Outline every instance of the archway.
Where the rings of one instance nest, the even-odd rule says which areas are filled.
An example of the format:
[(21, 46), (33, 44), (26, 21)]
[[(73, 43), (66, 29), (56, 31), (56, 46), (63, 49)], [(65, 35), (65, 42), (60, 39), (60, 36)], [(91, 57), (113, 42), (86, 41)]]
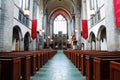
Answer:
[(85, 46), (84, 47), (84, 43), (81, 43), (81, 50), (84, 50)]
[(29, 50), (29, 46), (30, 40), (29, 41), (30, 35), (30, 34), (31, 33), (27, 32), (24, 37), (24, 50), (27, 51)]
[[(49, 20), (50, 24), (49, 27), (50, 25), (49, 30), (50, 28), (49, 32), (50, 31), (49, 35), (50, 33), (51, 39), (54, 41), (52, 41), (54, 48), (58, 48), (62, 49), (67, 47), (67, 42), (68, 38), (70, 38), (70, 32), (71, 24), (70, 26), (72, 18), (71, 17), (68, 11), (67, 10), (60, 7), (61, 8), (54, 9), (49, 16)], [(64, 44), (65, 42), (66, 44)]]
[[(52, 11), (51, 12), (48, 19), (50, 20), (48, 22), (50, 22), (50, 25), (49, 26), (50, 26), (50, 34), (52, 36), (54, 31), (53, 30), (54, 30), (54, 22), (58, 16), (59, 17), (59, 16), (63, 16), (61, 17), (63, 20), (62, 21), (65, 22), (66, 25), (67, 27), (67, 32), (69, 35), (70, 23), (71, 23), (72, 18), (70, 14), (66, 9), (60, 7), (56, 9), (55, 9)], [(58, 20), (60, 22), (60, 20)], [(66, 21), (66, 22), (65, 21)], [(62, 25), (62, 24), (61, 24)]]
[(95, 35), (92, 31), (90, 34), (90, 40), (89, 38), (90, 42), (90, 49), (92, 50), (96, 50), (96, 40)]
[(97, 37), (100, 44), (99, 47), (100, 50), (107, 50), (107, 43), (106, 32), (106, 28), (103, 26), (101, 26), (99, 30), (98, 35)]
[(60, 13), (54, 20), (53, 25), (53, 30), (54, 28), (53, 33), (54, 34), (59, 34), (57, 33), (62, 32), (62, 34), (67, 34), (67, 21), (65, 17), (64, 19), (64, 15), (63, 17)]
[[(66, 46), (67, 44), (68, 43), (64, 44), (64, 42), (68, 41), (66, 40), (67, 38), (68, 37), (63, 35), (68, 35), (68, 29), (66, 17), (65, 19), (64, 16), (63, 17), (60, 13), (58, 16), (57, 15), (53, 22), (53, 27), (54, 31), (53, 29), (53, 35), (57, 35), (55, 36), (57, 37), (54, 36), (54, 38), (57, 38), (57, 39), (58, 40), (54, 39), (55, 44), (57, 41), (57, 45), (59, 49), (63, 49), (64, 48), (68, 46)], [(63, 37), (67, 37), (65, 38), (63, 40)]]
[(19, 51), (21, 46), (19, 45), (21, 45), (20, 42), (22, 38), (22, 36), (20, 28), (18, 26), (14, 26), (16, 27), (13, 27), (13, 32), (12, 43), (13, 47), (12, 45), (12, 51)]

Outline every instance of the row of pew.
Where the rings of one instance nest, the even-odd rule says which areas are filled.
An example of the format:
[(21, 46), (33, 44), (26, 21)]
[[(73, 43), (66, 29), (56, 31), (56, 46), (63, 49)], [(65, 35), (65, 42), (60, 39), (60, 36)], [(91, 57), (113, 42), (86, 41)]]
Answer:
[(32, 76), (46, 64), (57, 52), (56, 50), (41, 50), (39, 51), (26, 51), (14, 52), (16, 51), (12, 52), (0, 52), (0, 80), (30, 80), (31, 75)]
[(81, 70), (82, 75), (85, 76), (86, 76), (86, 80), (120, 80), (120, 52), (118, 51), (108, 51), (92, 50), (65, 50), (64, 53), (78, 69), (80, 72)]

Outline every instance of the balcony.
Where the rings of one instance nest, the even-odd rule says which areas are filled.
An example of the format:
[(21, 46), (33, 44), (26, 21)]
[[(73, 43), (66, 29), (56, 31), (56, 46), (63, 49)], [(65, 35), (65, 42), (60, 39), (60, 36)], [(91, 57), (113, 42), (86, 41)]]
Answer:
[(27, 27), (29, 27), (29, 22), (30, 20), (27, 15), (26, 17), (23, 13), (23, 11), (19, 10), (19, 14), (18, 18), (19, 22), (26, 26)]

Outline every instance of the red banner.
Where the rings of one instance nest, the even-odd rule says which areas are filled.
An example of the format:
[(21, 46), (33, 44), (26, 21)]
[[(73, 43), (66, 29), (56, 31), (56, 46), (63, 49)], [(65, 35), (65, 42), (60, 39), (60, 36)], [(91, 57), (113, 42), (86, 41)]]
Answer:
[(114, 7), (115, 15), (116, 25), (119, 29), (120, 27), (120, 0), (114, 0)]
[(37, 36), (37, 20), (32, 20), (32, 33), (31, 31), (32, 35), (31, 33), (33, 39), (35, 39)]
[(82, 20), (82, 35), (84, 39), (87, 39), (88, 37), (88, 21), (86, 20)]

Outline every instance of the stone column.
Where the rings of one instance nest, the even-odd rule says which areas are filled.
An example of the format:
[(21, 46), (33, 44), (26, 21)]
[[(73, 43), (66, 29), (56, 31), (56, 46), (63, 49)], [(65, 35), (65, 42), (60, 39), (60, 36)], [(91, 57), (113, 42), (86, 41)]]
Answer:
[(20, 51), (23, 51), (24, 49), (24, 42), (23, 38), (20, 37)]
[(43, 24), (42, 29), (44, 29), (44, 34), (43, 32), (44, 37), (43, 37), (47, 44), (48, 46), (48, 42), (47, 35), (48, 37), (47, 32), (47, 16), (45, 11), (43, 15), (43, 19), (42, 26)]
[(5, 12), (2, 5), (3, 2), (0, 0), (1, 1), (0, 8), (0, 51), (2, 51), (3, 47), (3, 35), (4, 29), (3, 31), (4, 27), (4, 17), (5, 13), (3, 12)]
[(114, 5), (113, 0), (105, 0), (105, 6), (106, 6), (105, 10), (106, 16), (105, 14), (106, 18), (106, 25), (107, 39), (107, 46), (108, 50), (113, 51), (117, 51), (115, 50), (120, 51), (120, 29), (118, 29), (115, 23), (114, 9)]
[(101, 50), (101, 49), (100, 45), (101, 47), (101, 41), (100, 40), (96, 40), (96, 50)]
[(45, 34), (45, 38), (47, 43), (47, 47), (49, 47), (50, 42), (48, 38), (49, 35), (50, 37), (50, 21), (48, 21), (48, 16), (45, 12), (44, 17), (44, 24)]
[[(87, 1), (86, 0), (82, 0), (82, 4), (81, 15), (81, 20), (87, 20)], [(88, 43), (88, 39), (81, 38), (82, 40), (80, 41), (84, 41), (81, 43), (84, 43), (84, 48), (85, 50), (90, 49), (90, 43)], [(81, 25), (82, 27), (82, 24)]]
[(81, 44), (77, 44), (80, 43), (81, 43), (81, 38), (80, 40), (81, 36), (81, 32), (80, 21), (80, 13), (77, 9), (77, 13), (75, 15), (75, 32), (77, 43), (76, 47), (77, 46)]
[(78, 12), (75, 16), (75, 29), (78, 31), (75, 31), (76, 36), (76, 40), (79, 41), (81, 37), (81, 32), (80, 19), (80, 15), (79, 10)]
[(49, 32), (50, 36), (53, 36), (53, 30), (54, 32), (53, 27), (54, 27), (53, 20), (51, 18), (49, 25), (50, 29), (49, 27), (50, 31), (49, 29), (50, 33)]
[(68, 39), (71, 37), (71, 30), (70, 32), (71, 24), (69, 19), (67, 27), (68, 29), (68, 35), (67, 33)]
[(1, 6), (0, 10), (1, 12), (0, 17), (1, 15), (0, 20), (0, 51), (11, 51), (12, 49), (12, 33), (13, 27), (12, 29), (13, 25), (13, 21), (14, 17), (13, 18), (14, 14), (13, 16), (14, 8), (14, 4), (12, 0), (1, 0)]

